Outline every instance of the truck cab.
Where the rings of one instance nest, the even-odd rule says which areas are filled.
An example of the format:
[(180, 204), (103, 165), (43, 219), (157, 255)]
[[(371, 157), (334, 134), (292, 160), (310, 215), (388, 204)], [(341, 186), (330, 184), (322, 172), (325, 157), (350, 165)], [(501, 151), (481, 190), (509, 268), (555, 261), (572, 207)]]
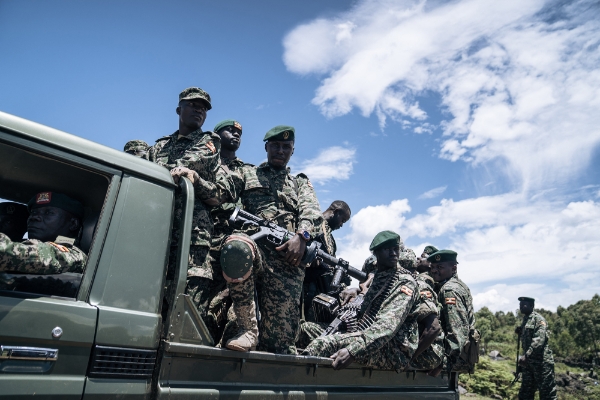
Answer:
[[(261, 399), (304, 398), (457, 399), (457, 375), (453, 374), (434, 378), (421, 371), (396, 372), (370, 369), (355, 363), (342, 371), (333, 371), (330, 359), (307, 356), (279, 355), (261, 352), (236, 352), (214, 347), (213, 340), (185, 291), (194, 195), (192, 184), (184, 179), (176, 186), (167, 169), (139, 158), (57, 130), (0, 112), (0, 199), (25, 203), (36, 193), (44, 191), (62, 192), (84, 203), (85, 214), (77, 244), (89, 257), (83, 274), (67, 273), (41, 276), (0, 272), (0, 399)], [(175, 196), (183, 197), (184, 215), (179, 243), (170, 243)], [(176, 257), (175, 271), (168, 271), (169, 257)]]

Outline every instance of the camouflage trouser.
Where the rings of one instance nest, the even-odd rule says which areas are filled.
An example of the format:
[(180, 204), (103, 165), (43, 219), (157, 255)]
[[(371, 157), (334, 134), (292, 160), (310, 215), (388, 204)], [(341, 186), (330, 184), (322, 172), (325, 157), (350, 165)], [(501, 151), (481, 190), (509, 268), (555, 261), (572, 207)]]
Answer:
[(296, 343), (297, 347), (301, 349), (305, 349), (313, 340), (319, 337), (326, 328), (327, 328), (328, 324), (324, 323), (304, 322), (300, 326), (300, 331), (298, 339)]
[(254, 301), (254, 287), (258, 294), (258, 303), (261, 319), (259, 325), (259, 344), (257, 350), (271, 352), (279, 354), (297, 354), (295, 343), (298, 332), (299, 318), (299, 307), (304, 275), (304, 267), (294, 267), (284, 262), (275, 251), (263, 251), (260, 247), (258, 257), (254, 260), (252, 273), (248, 279), (239, 283), (227, 283), (232, 301), (237, 304), (248, 305)]
[(539, 389), (539, 396), (540, 400), (557, 400), (557, 391), (555, 382), (554, 363), (553, 361), (535, 361), (529, 360), (527, 365), (522, 368), (522, 382), (519, 394), (519, 400), (530, 400), (534, 399), (535, 391)]
[(415, 358), (411, 362), (411, 367), (416, 370), (430, 370), (434, 369), (444, 362), (444, 350), (443, 339), (438, 338), (430, 347)]
[(208, 306), (211, 299), (222, 290), (225, 288), (225, 279), (221, 276), (217, 275), (213, 278), (209, 248), (202, 246), (190, 246), (190, 251), (187, 281), (185, 293), (190, 296), (199, 313), (213, 337), (218, 336), (218, 328), (214, 317), (208, 314)]

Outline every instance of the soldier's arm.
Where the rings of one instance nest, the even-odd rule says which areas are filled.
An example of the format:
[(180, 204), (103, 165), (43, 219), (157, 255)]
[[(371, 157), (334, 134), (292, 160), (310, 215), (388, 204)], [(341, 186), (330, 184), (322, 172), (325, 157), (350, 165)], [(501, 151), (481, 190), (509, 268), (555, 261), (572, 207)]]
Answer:
[(305, 230), (312, 234), (316, 232), (316, 228), (322, 223), (322, 215), (316, 193), (307, 176), (303, 174), (299, 174), (296, 178), (298, 185), (298, 204), (299, 208), (298, 225), (298, 230)]
[(5, 234), (0, 234), (0, 271), (9, 272), (31, 274), (57, 274), (65, 272), (83, 272), (86, 260), (86, 256), (81, 252), (74, 249), (59, 245), (32, 240), (27, 240), (23, 242), (12, 242)]
[(399, 282), (397, 287), (383, 303), (381, 309), (377, 314), (375, 322), (368, 328), (360, 333), (354, 342), (347, 347), (349, 351), (354, 357), (358, 357), (377, 352), (393, 338), (404, 322), (407, 316), (412, 308), (418, 294), (418, 290), (415, 281), (404, 280)]
[(540, 318), (535, 321), (535, 325), (532, 340), (530, 347), (526, 351), (524, 356), (529, 357), (534, 353), (541, 353), (545, 344), (547, 332), (547, 323), (542, 319)]
[(201, 178), (209, 182), (215, 182), (216, 178), (216, 174), (219, 167), (219, 162), (220, 140), (218, 136), (213, 134), (208, 138), (205, 137), (194, 144), (190, 149), (186, 150), (183, 156), (176, 162), (177, 166), (191, 169), (198, 173)]
[(458, 357), (464, 345), (469, 339), (469, 324), (468, 320), (467, 307), (464, 303), (464, 299), (457, 291), (450, 289), (445, 289), (440, 294), (440, 300), (442, 307), (442, 312), (444, 315), (445, 324), (444, 329), (449, 352), (448, 355)]
[(437, 314), (430, 314), (421, 320), (419, 324), (423, 324), (424, 328), (422, 333), (419, 338), (419, 342), (418, 347), (413, 356), (415, 358), (428, 348), (434, 343), (441, 331), (441, 329), (438, 318)]

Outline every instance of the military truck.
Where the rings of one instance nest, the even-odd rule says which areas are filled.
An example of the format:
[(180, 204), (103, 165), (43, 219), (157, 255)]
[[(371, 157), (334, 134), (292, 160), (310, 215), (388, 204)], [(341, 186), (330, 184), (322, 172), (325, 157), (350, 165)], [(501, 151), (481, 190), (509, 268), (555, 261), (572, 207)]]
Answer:
[[(213, 340), (188, 297), (184, 294), (194, 198), (192, 184), (185, 179), (177, 187), (166, 169), (152, 163), (78, 137), (4, 113), (0, 113), (0, 198), (25, 203), (38, 191), (55, 191), (64, 193), (83, 201), (86, 211), (78, 246), (89, 255), (84, 274), (66, 273), (49, 277), (0, 273), (0, 398), (5, 399), (321, 399), (458, 399), (456, 374), (433, 378), (420, 371), (399, 372), (368, 369), (355, 363), (345, 370), (333, 371), (330, 359), (308, 356), (278, 355), (261, 352), (236, 352), (214, 347)], [(183, 196), (184, 220), (175, 253), (169, 250), (175, 196)], [(167, 274), (168, 256), (176, 257), (176, 271)]]

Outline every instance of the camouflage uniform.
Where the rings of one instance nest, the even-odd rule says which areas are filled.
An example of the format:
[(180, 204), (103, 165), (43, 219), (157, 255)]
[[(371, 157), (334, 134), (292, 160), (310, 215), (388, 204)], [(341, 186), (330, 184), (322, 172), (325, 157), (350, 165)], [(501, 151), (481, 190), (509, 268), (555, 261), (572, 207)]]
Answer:
[(521, 334), (522, 347), (526, 357), (527, 363), (522, 369), (522, 382), (519, 394), (519, 399), (524, 400), (534, 399), (535, 391), (539, 389), (540, 400), (544, 400), (557, 399), (557, 391), (555, 382), (554, 363), (552, 352), (548, 345), (548, 329), (546, 321), (538, 312), (533, 312), (529, 315), (524, 315), (521, 327), (522, 336)]
[(0, 271), (7, 272), (44, 275), (53, 274), (58, 274), (66, 272), (83, 273), (87, 260), (87, 256), (78, 248), (72, 244), (72, 240), (61, 240), (59, 236), (55, 242), (44, 242), (34, 239), (29, 239), (22, 242), (13, 242), (4, 234), (0, 232)]
[(439, 282), (440, 288), (438, 295), (438, 300), (441, 305), (440, 322), (445, 335), (445, 352), (447, 359), (447, 369), (460, 372), (468, 372), (472, 371), (472, 366), (460, 356), (463, 349), (469, 341), (470, 330), (474, 328), (475, 323), (471, 292), (467, 285), (455, 274), (445, 281)]
[[(398, 265), (403, 268), (408, 269), (415, 268), (417, 260), (414, 251), (410, 249), (406, 249), (400, 240), (400, 247), (401, 251), (399, 255)], [(361, 270), (367, 274), (374, 273), (377, 269), (377, 260), (375, 255), (370, 255), (364, 262)]]
[[(220, 137), (212, 132), (203, 132), (199, 129), (186, 136), (179, 137), (179, 131), (157, 140), (155, 145), (150, 148), (146, 156), (147, 159), (165, 167), (170, 170), (176, 167), (185, 167), (197, 172), (200, 177), (209, 182), (215, 182), (217, 170), (219, 165)], [(207, 191), (205, 187), (200, 185), (195, 185), (195, 194), (196, 200), (194, 204), (188, 273), (188, 280), (186, 291), (193, 299), (201, 315), (205, 317), (209, 300), (215, 293), (213, 278), (215, 279), (211, 266), (209, 254), (213, 229), (213, 222), (209, 208), (201, 201), (215, 196), (214, 192)], [(173, 227), (171, 241), (170, 271), (174, 268), (176, 250), (179, 240), (179, 232), (182, 221), (183, 205), (181, 196), (176, 196), (175, 201)]]
[[(319, 294), (328, 292), (333, 279), (333, 268), (324, 263), (320, 265), (313, 264), (310, 268), (307, 268), (303, 284), (303, 311), (303, 319), (306, 321), (315, 322), (315, 318), (314, 311), (312, 307), (312, 302), (314, 297)], [(317, 229), (316, 238), (323, 246), (322, 248), (335, 258), (337, 248), (335, 240), (332, 234), (332, 229), (324, 218), (321, 224)], [(345, 275), (341, 282), (341, 290), (351, 284), (351, 276)]]
[[(420, 295), (418, 308), (414, 316), (418, 322), (432, 314), (436, 314), (439, 319), (439, 314), (440, 306), (437, 299), (437, 296), (433, 288), (434, 280), (426, 273), (416, 275), (416, 279), (418, 286)], [(439, 366), (444, 360), (444, 334), (442, 332), (428, 349), (423, 352), (417, 357), (411, 361), (411, 365), (414, 369), (421, 370), (430, 370)]]
[[(254, 302), (254, 289), (256, 284), (258, 295), (261, 320), (259, 326), (259, 350), (285, 354), (296, 354), (295, 341), (298, 329), (299, 317), (299, 305), (305, 269), (302, 265), (295, 267), (284, 262), (278, 252), (263, 243), (258, 243), (258, 254), (254, 261), (252, 273), (248, 279), (239, 283), (228, 283), (229, 292), (234, 303), (243, 306), (251, 306)], [(266, 162), (257, 167), (244, 165), (243, 170), (245, 186), (241, 194), (241, 201), (245, 210), (260, 217), (274, 222), (292, 232), (305, 230), (312, 234), (321, 223), (322, 216), (317, 198), (311, 183), (304, 174), (296, 175), (295, 182), (288, 169), (274, 169)]]
[[(418, 345), (418, 330), (415, 318), (410, 318), (410, 314), (416, 310), (419, 294), (417, 282), (407, 270), (399, 269), (399, 274), (394, 268), (376, 272), (373, 282), (366, 294), (357, 318), (362, 317), (369, 309), (373, 301), (386, 286), (389, 280), (393, 279), (388, 296), (383, 301), (373, 323), (367, 329), (351, 333), (335, 334), (323, 337), (318, 337), (309, 343), (305, 351), (310, 355), (328, 357), (345, 347), (355, 358), (357, 362), (368, 367), (384, 369), (403, 370), (408, 367), (411, 358)], [(318, 333), (318, 325), (307, 323), (306, 330), (303, 323), (303, 333), (311, 331)]]

